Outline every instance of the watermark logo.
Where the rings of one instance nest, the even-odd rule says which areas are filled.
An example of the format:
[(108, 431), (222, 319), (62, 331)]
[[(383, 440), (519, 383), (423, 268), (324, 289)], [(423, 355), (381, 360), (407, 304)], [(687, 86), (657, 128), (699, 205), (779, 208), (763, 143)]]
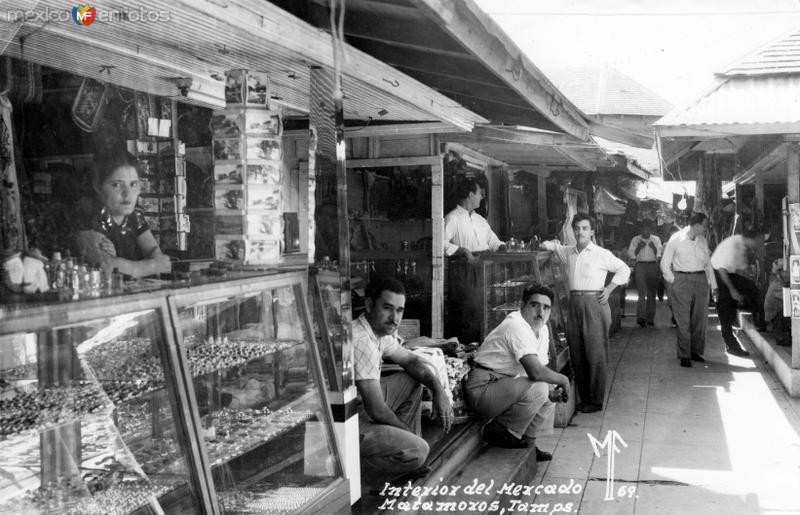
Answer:
[(592, 434), (587, 433), (596, 457), (601, 457), (601, 450), (607, 447), (608, 451), (606, 477), (606, 483), (605, 500), (614, 500), (615, 455), (621, 453), (618, 443), (625, 447), (629, 446), (616, 431), (608, 431), (605, 439), (601, 442), (595, 438)]
[(90, 7), (89, 5), (82, 4), (72, 9), (72, 18), (75, 23), (79, 25), (89, 25), (95, 21), (96, 17), (96, 10), (94, 7)]

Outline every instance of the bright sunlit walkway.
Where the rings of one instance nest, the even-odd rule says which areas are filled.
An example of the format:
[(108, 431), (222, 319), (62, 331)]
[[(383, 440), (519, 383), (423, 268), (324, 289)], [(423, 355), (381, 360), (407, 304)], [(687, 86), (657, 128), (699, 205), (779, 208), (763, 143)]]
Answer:
[[(693, 362), (693, 368), (681, 368), (676, 356), (675, 337), (666, 303), (659, 302), (655, 329), (635, 326), (634, 307), (630, 295), (621, 330), (612, 338), (610, 349), (610, 391), (605, 411), (590, 414), (576, 413), (569, 427), (557, 430), (552, 437), (536, 439), (540, 448), (554, 452), (553, 462), (540, 463), (533, 484), (568, 485), (571, 480), (584, 486), (580, 494), (538, 495), (534, 503), (571, 504), (583, 514), (634, 514), (673, 513), (677, 514), (800, 513), (800, 400), (790, 398), (750, 342), (742, 341), (751, 354), (748, 358), (725, 355), (716, 316), (711, 308), (705, 363)], [(614, 430), (628, 446), (617, 443), (620, 452), (615, 455), (613, 500), (605, 500), (609, 467), (608, 448), (600, 449), (601, 457), (596, 457), (587, 432), (601, 441)]]

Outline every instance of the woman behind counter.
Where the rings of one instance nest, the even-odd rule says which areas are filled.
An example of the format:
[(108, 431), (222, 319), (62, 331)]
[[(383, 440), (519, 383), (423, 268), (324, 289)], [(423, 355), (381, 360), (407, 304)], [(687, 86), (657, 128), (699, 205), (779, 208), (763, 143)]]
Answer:
[(95, 158), (93, 178), (93, 185), (99, 200), (79, 223), (75, 238), (79, 252), (92, 264), (100, 264), (106, 273), (110, 274), (115, 268), (124, 274), (137, 278), (172, 271), (169, 257), (163, 254), (141, 211), (136, 207), (141, 187), (138, 161), (132, 154), (121, 150), (98, 154)]

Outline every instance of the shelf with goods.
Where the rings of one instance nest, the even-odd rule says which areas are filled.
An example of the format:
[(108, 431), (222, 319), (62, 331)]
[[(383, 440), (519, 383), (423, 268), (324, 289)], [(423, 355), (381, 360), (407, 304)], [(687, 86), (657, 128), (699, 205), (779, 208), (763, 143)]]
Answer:
[(229, 287), (199, 288), (170, 296), (170, 304), (177, 323), (179, 351), (194, 370), (188, 379), (192, 397), (196, 400), (193, 409), (206, 470), (217, 503), (227, 511), (234, 504), (240, 512), (265, 508), (263, 503), (296, 484), (324, 494), (341, 481), (341, 471), (330, 419), (318, 351), (312, 332), (300, 274), (280, 274), (272, 279), (259, 282), (243, 281)]
[(287, 503), (306, 509), (332, 497), (346, 503), (347, 482), (342, 475), (320, 369), (305, 302), (303, 272), (286, 272), (152, 292), (11, 310), (0, 330), (0, 428), (6, 428), (0, 437), (0, 512), (52, 513), (218, 513), (235, 503), (241, 511), (282, 506)]
[[(191, 460), (188, 449), (180, 444), (181, 416), (175, 413), (174, 386), (163, 379), (172, 359), (167, 354), (169, 333), (165, 318), (166, 304), (163, 299), (138, 299), (126, 304), (105, 301), (105, 310), (95, 300), (85, 303), (90, 307), (81, 313), (81, 302), (74, 303), (66, 321), (57, 307), (47, 315), (27, 316), (24, 310), (8, 318), (2, 332), (11, 329), (15, 333), (0, 334), (3, 385), (0, 394), (2, 401), (0, 464), (5, 473), (0, 482), (0, 512), (51, 513), (129, 513), (156, 503), (168, 514), (201, 507), (189, 466)], [(124, 342), (134, 342), (135, 352), (107, 363), (114, 350), (125, 347)], [(135, 384), (131, 396), (120, 395), (119, 384)], [(131, 414), (128, 404), (141, 402), (147, 408)], [(157, 376), (162, 378), (154, 389), (142, 385), (155, 385), (151, 378)], [(133, 376), (146, 369), (150, 378)], [(102, 381), (116, 373), (121, 373), (114, 381)], [(137, 418), (137, 431), (131, 431), (133, 417)], [(164, 444), (157, 450), (151, 448), (159, 440)], [(172, 448), (167, 461), (164, 451)]]

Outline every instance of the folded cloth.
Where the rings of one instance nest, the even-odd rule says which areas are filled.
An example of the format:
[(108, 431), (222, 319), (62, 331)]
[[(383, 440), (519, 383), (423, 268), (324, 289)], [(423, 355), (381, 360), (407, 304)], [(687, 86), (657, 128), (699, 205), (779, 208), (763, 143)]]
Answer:
[(432, 347), (417, 347), (411, 351), (427, 361), (432, 365), (436, 372), (437, 377), (444, 390), (449, 402), (452, 404), (453, 400), (452, 389), (448, 379), (448, 370), (444, 355), (441, 349)]

